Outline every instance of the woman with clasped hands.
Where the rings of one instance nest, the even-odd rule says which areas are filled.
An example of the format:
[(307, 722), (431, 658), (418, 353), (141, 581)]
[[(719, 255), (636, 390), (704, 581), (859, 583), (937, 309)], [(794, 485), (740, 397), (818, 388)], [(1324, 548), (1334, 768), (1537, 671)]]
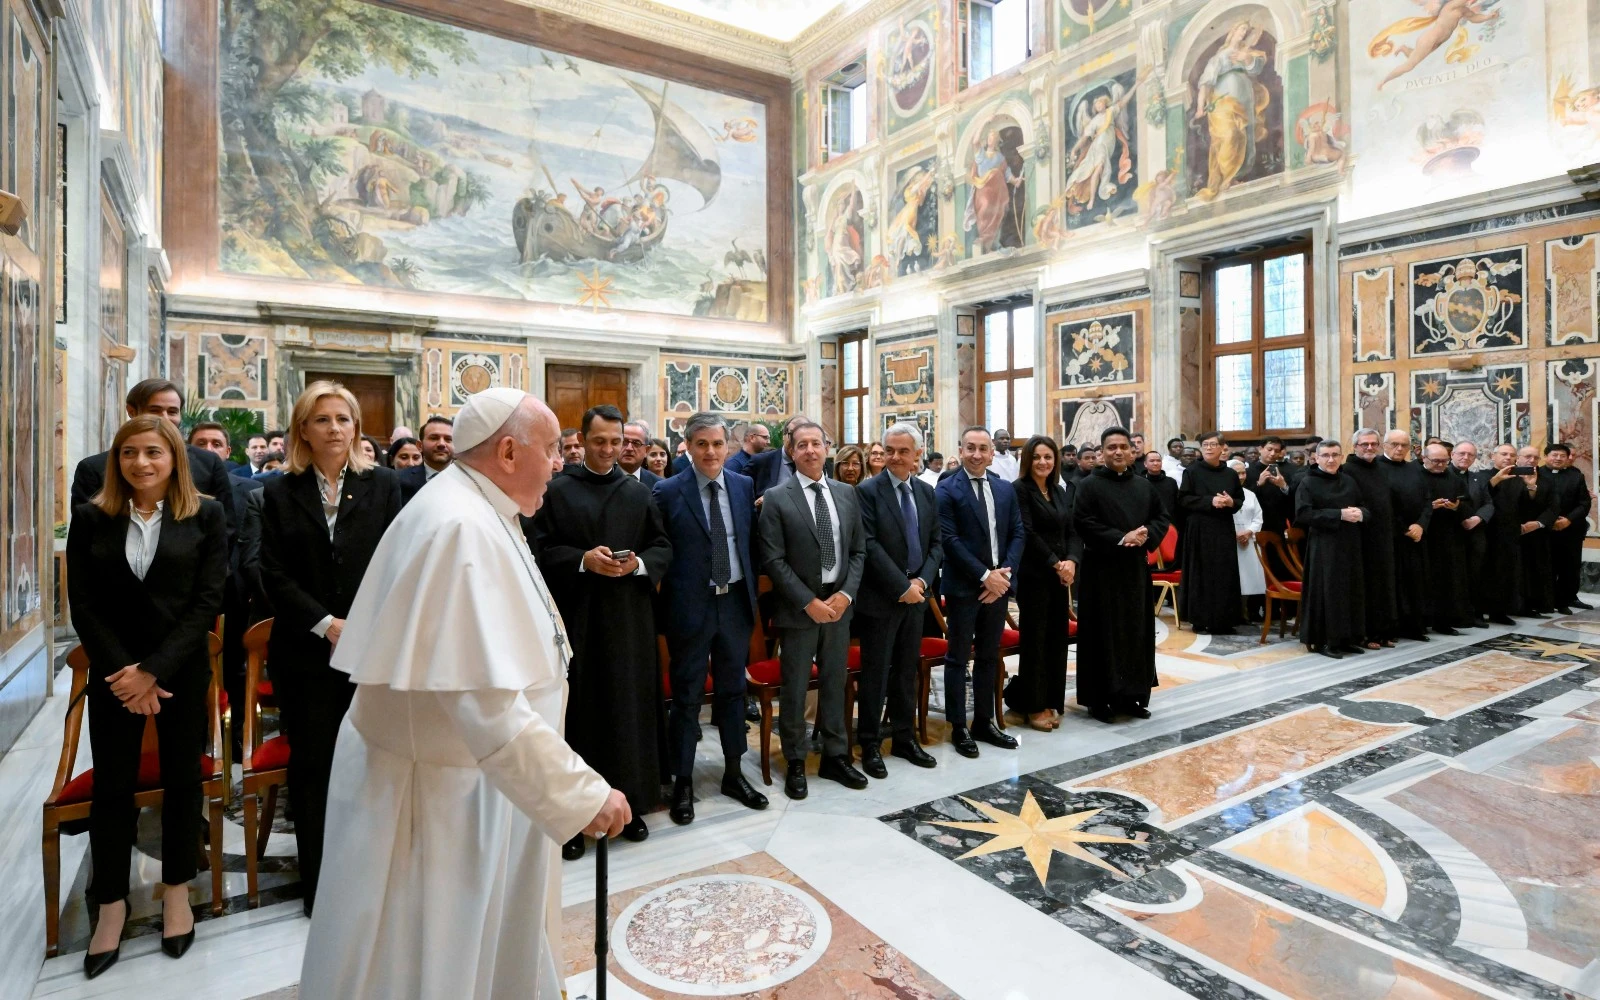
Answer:
[(73, 623), (90, 661), (87, 695), (90, 744), (95, 765), (90, 832), (93, 878), (87, 894), (99, 912), (83, 965), (90, 979), (116, 964), (128, 911), (130, 859), (136, 824), (135, 794), (147, 717), (154, 716), (158, 733), (162, 799), (161, 850), (164, 952), (181, 958), (195, 939), (186, 885), (196, 875), (202, 791), (201, 756), (205, 747), (210, 676), (208, 633), (221, 610), (229, 556), (222, 504), (199, 494), (193, 486), (186, 446), (169, 421), (141, 414), (121, 425), (109, 453), (103, 489), (75, 510), (68, 536), (69, 600)]

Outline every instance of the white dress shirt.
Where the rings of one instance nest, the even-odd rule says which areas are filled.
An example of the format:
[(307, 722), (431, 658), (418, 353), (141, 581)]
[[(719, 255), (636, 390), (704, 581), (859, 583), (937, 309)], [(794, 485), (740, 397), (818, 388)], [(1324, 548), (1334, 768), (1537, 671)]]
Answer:
[[(318, 488), (331, 542), (334, 536), (338, 514), (340, 497), (342, 493), (346, 470), (342, 468), (330, 494), (330, 484), (322, 472), (313, 465), (313, 470)], [(326, 615), (311, 628), (312, 632), (320, 638), (325, 638), (328, 629), (335, 619), (333, 615)]]
[[(826, 506), (832, 529), (832, 543), (835, 554), (832, 568), (822, 570), (821, 583), (830, 584), (839, 581), (843, 571), (843, 555), (841, 539), (841, 525), (837, 506), (825, 481), (811, 479), (797, 469), (793, 473), (799, 481), (814, 521), (816, 517), (816, 505), (820, 502)], [(819, 494), (811, 489), (812, 485), (821, 482), (823, 487)]]
[[(989, 532), (991, 547), (991, 555), (997, 567), (1003, 561), (999, 546), (994, 493), (986, 476), (974, 477), (963, 467), (962, 474), (968, 476), (971, 488), (983, 498), (987, 511)], [(987, 571), (981, 579), (987, 579)]]
[(144, 580), (157, 549), (165, 506), (164, 501), (158, 501), (154, 513), (147, 519), (135, 509), (130, 500), (129, 511), (129, 527), (125, 543), (125, 554), (130, 569), (139, 580)]
[(918, 474), (917, 478), (931, 486), (936, 487), (939, 480), (940, 471), (932, 469), (927, 469)]
[(1179, 460), (1175, 459), (1168, 460), (1169, 457), (1163, 459), (1163, 473), (1175, 480), (1181, 488), (1185, 468)]
[(988, 469), (1006, 482), (1014, 482), (1020, 475), (1020, 468), (1018, 454), (1013, 450), (1003, 454), (996, 452)]
[(435, 469), (424, 461), (423, 465), (425, 472), (425, 483), (429, 481), (444, 470)]

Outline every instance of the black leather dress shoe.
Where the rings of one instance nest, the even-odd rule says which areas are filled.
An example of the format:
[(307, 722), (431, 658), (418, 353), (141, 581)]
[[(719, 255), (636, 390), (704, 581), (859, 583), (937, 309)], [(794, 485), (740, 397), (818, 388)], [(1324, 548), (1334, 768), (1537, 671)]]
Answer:
[(580, 833), (563, 845), (561, 851), (563, 860), (574, 861), (583, 857), (586, 851), (586, 846), (583, 834)]
[(974, 739), (981, 741), (1002, 749), (1017, 749), (1019, 745), (1016, 739), (1001, 731), (991, 722), (979, 722), (972, 727), (971, 734)]
[(170, 937), (163, 936), (161, 942), (162, 951), (168, 956), (175, 959), (182, 958), (191, 947), (195, 940), (195, 931), (192, 927), (191, 930), (183, 934)]
[(968, 729), (962, 727), (952, 729), (950, 737), (951, 744), (960, 755), (969, 758), (977, 758), (980, 750)]
[(1107, 724), (1112, 724), (1115, 720), (1115, 714), (1110, 706), (1104, 705), (1090, 707), (1090, 713), (1092, 717), (1101, 722)]
[(1573, 612), (1570, 607), (1562, 606), (1558, 606), (1555, 610), (1558, 615), (1571, 615)]
[(1343, 644), (1335, 647), (1336, 651), (1349, 655), (1364, 655), (1366, 650), (1356, 645), (1350, 644)]
[(857, 790), (868, 788), (868, 778), (853, 766), (848, 756), (841, 755), (823, 758), (819, 768), (819, 778), (833, 780), (849, 788)]
[(760, 709), (757, 700), (752, 696), (747, 695), (745, 701), (745, 718), (747, 722), (755, 723), (759, 723), (761, 719)]
[(914, 741), (894, 741), (891, 745), (891, 756), (906, 760), (914, 765), (925, 768), (932, 768), (937, 766), (937, 760)]
[(1516, 622), (1508, 616), (1504, 615), (1494, 615), (1489, 617), (1488, 621), (1492, 624), (1506, 626), (1515, 626)]
[(769, 803), (767, 797), (755, 789), (741, 773), (737, 775), (725, 775), (721, 784), (721, 793), (756, 811), (766, 809)]
[(1434, 630), (1435, 634), (1447, 636), (1457, 636), (1462, 634), (1460, 631), (1452, 627), (1446, 626), (1444, 627), (1436, 627)]
[(1120, 709), (1121, 713), (1137, 719), (1147, 719), (1152, 716), (1148, 709), (1142, 706), (1134, 704), (1130, 704), (1124, 706)]
[(83, 967), (86, 978), (93, 979), (103, 973), (117, 963), (120, 957), (120, 945), (111, 951), (98, 954), (85, 953)]
[(789, 798), (796, 800), (806, 799), (808, 792), (807, 781), (803, 759), (788, 762), (787, 774), (784, 787), (785, 793)]
[(1329, 658), (1338, 659), (1344, 658), (1344, 654), (1333, 648), (1326, 645), (1315, 647), (1315, 652), (1321, 655)]
[(861, 755), (861, 770), (872, 778), (881, 779), (887, 778), (888, 772), (878, 745), (862, 746)]
[(1580, 600), (1573, 601), (1571, 606), (1575, 609), (1582, 610), (1594, 610), (1594, 606)]
[(674, 823), (680, 825), (686, 825), (694, 821), (694, 797), (692, 786), (689, 782), (685, 781), (675, 785), (671, 804), (669, 810), (669, 816)]
[(650, 831), (644, 819), (637, 815), (622, 829), (621, 836), (628, 841), (637, 843), (647, 839)]

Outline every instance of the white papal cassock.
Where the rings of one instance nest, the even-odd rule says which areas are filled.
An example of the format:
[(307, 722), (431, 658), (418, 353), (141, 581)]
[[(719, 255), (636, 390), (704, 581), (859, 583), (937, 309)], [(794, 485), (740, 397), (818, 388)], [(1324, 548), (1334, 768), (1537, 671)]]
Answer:
[(592, 820), (607, 800), (608, 786), (561, 738), (566, 660), (561, 623), (516, 524), (517, 506), (487, 478), (457, 463), (419, 492), (388, 530), (370, 563), (332, 661), (359, 685), (337, 743), (329, 795), (322, 881), (304, 960), (300, 995), (307, 1000), (530, 1000), (559, 1000), (559, 928), (547, 926), (547, 905), (561, 886), (553, 852)]

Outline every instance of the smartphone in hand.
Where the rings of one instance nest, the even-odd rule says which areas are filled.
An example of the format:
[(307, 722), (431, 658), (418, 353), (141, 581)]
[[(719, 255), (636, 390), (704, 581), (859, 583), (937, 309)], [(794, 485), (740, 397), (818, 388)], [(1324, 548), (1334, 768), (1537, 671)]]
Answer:
[(611, 558), (619, 562), (624, 562), (633, 557), (634, 553), (632, 549), (622, 549), (620, 550), (613, 550), (611, 554)]

